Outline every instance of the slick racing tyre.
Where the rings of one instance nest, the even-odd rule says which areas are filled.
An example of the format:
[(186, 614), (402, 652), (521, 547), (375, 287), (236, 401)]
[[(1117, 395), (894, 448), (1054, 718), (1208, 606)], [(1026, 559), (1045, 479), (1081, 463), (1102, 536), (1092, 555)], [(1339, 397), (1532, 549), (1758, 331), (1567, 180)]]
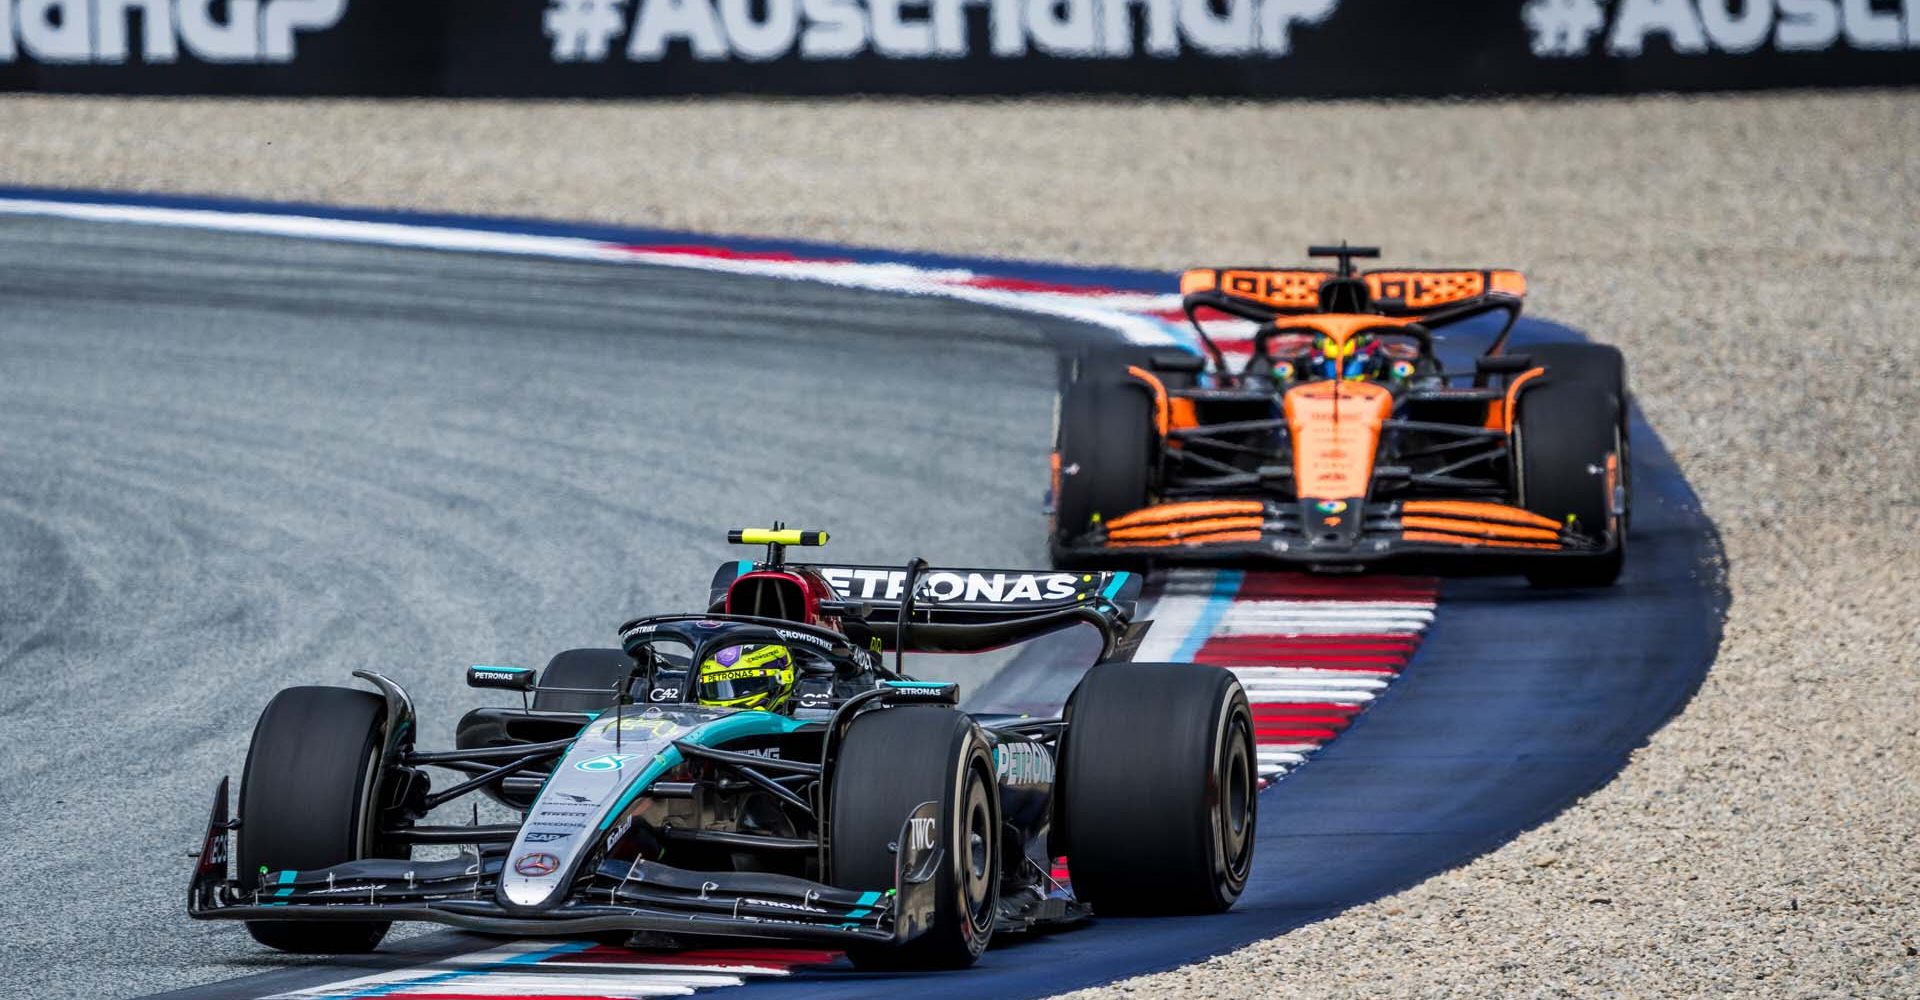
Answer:
[(1243, 891), (1251, 868), (1257, 809), (1257, 777), (1253, 722), (1247, 697), (1238, 680), (1227, 669), (1189, 664), (1104, 663), (1091, 669), (1068, 701), (1056, 795), (1053, 853), (1066, 855), (1075, 893), (1103, 915), (1165, 915), (1221, 912), (1230, 907)]
[[(1625, 458), (1618, 397), (1593, 380), (1557, 379), (1548, 374), (1538, 386), (1528, 385), (1519, 396), (1511, 440), (1521, 506), (1563, 525), (1569, 521), (1594, 536), (1613, 527), (1610, 515), (1615, 500), (1607, 476), (1608, 463)], [(1617, 580), (1625, 559), (1624, 532), (1611, 550), (1602, 554), (1546, 558), (1529, 565), (1526, 577), (1536, 588), (1603, 587)]]
[(833, 772), (831, 794), (831, 883), (848, 889), (883, 890), (895, 887), (895, 867), (902, 827), (909, 813), (924, 802), (939, 802), (937, 830), (946, 857), (937, 877), (933, 926), (903, 946), (854, 946), (847, 953), (857, 967), (879, 969), (938, 969), (970, 966), (986, 947), (994, 932), (1000, 877), (998, 786), (987, 742), (969, 716), (944, 707), (910, 706), (867, 711), (854, 720), (843, 742)]
[[(604, 695), (561, 692), (535, 691), (532, 702), (533, 710), (593, 713), (613, 707), (615, 688), (630, 677), (635, 667), (635, 661), (621, 649), (580, 648), (557, 653), (539, 675), (539, 687), (594, 689), (606, 691)], [(645, 701), (645, 692), (641, 692), (640, 699)]]
[(1545, 366), (1554, 380), (1570, 380), (1588, 382), (1599, 386), (1615, 400), (1619, 435), (1619, 471), (1623, 500), (1623, 532), (1630, 523), (1632, 509), (1631, 452), (1629, 425), (1631, 408), (1626, 366), (1621, 350), (1612, 346), (1599, 344), (1555, 343), (1535, 345), (1522, 349), (1536, 365)]
[[(370, 692), (336, 687), (296, 687), (281, 691), (267, 704), (256, 725), (241, 784), (238, 810), (237, 855), (241, 888), (270, 894), (270, 888), (258, 884), (264, 871), (315, 870), (367, 857), (408, 857), (407, 849), (379, 842), (379, 771), (386, 710), (384, 699)], [(246, 928), (258, 942), (284, 952), (316, 954), (361, 953), (373, 950), (388, 932), (388, 921), (249, 921)]]
[(1055, 568), (1068, 568), (1074, 561), (1064, 546), (1085, 534), (1099, 520), (1104, 522), (1146, 506), (1158, 440), (1152, 397), (1148, 388), (1127, 375), (1125, 367), (1103, 357), (1088, 360), (1059, 398), (1054, 457), (1052, 554)]

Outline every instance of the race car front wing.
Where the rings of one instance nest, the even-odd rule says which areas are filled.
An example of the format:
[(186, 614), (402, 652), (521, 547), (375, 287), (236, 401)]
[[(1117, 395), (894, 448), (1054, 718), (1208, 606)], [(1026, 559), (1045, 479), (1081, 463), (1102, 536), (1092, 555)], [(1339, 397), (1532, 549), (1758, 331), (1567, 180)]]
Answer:
[(906, 943), (932, 924), (936, 875), (945, 853), (939, 845), (923, 846), (910, 835), (914, 819), (929, 822), (938, 809), (932, 801), (914, 809), (902, 826), (893, 888), (856, 891), (774, 873), (692, 871), (645, 860), (605, 860), (575, 880), (571, 892), (557, 905), (530, 909), (501, 902), (495, 895), (506, 856), (469, 854), (442, 861), (362, 859), (316, 870), (261, 871), (249, 889), (229, 875), (230, 839), (237, 825), (227, 817), (227, 781), (221, 781), (206, 837), (189, 891), (188, 912), (192, 918), (280, 921), (420, 920), (486, 933), (532, 936), (631, 931), (686, 935), (855, 943)]
[(1371, 503), (1361, 500), (1245, 500), (1188, 500), (1158, 504), (1097, 525), (1065, 547), (1068, 555), (1089, 561), (1105, 558), (1192, 560), (1266, 559), (1332, 568), (1387, 561), (1441, 560), (1463, 556), (1475, 556), (1492, 568), (1509, 561), (1604, 554), (1618, 545), (1612, 530), (1589, 531), (1585, 525), (1562, 523), (1512, 505), (1478, 500), (1412, 500)]

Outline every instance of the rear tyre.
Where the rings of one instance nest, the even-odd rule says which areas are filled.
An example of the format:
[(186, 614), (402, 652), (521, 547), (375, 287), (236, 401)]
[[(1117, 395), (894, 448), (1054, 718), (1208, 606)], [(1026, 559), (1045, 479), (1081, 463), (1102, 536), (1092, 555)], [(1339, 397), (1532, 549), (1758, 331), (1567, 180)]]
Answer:
[(1190, 664), (1105, 663), (1089, 670), (1068, 702), (1056, 796), (1055, 852), (1067, 855), (1075, 894), (1104, 915), (1165, 915), (1221, 912), (1230, 907), (1243, 891), (1251, 868), (1257, 808), (1256, 759), (1251, 707), (1239, 681), (1226, 669)]
[(604, 695), (535, 691), (532, 702), (533, 710), (594, 713), (610, 708), (614, 705), (616, 687), (625, 684), (635, 668), (634, 660), (621, 649), (582, 648), (563, 651), (552, 658), (539, 677), (539, 686), (604, 690)]
[(987, 742), (970, 718), (949, 708), (910, 706), (869, 711), (855, 718), (841, 747), (834, 770), (831, 798), (831, 884), (849, 889), (884, 890), (895, 886), (895, 846), (909, 812), (926, 801), (939, 802), (939, 830), (946, 859), (938, 876), (933, 927), (904, 946), (854, 946), (847, 953), (857, 967), (875, 969), (939, 969), (971, 966), (988, 944), (994, 931), (1000, 877), (998, 792)]
[[(1526, 509), (1564, 524), (1570, 520), (1585, 531), (1596, 534), (1614, 527), (1610, 516), (1614, 501), (1605, 472), (1610, 460), (1625, 460), (1618, 398), (1595, 381), (1554, 379), (1550, 374), (1537, 386), (1529, 386), (1519, 397), (1512, 438), (1521, 502)], [(1622, 570), (1625, 552), (1624, 531), (1610, 552), (1588, 556), (1562, 556), (1533, 563), (1525, 572), (1530, 584), (1545, 588), (1598, 587), (1613, 584)]]
[(1055, 568), (1068, 568), (1075, 562), (1064, 547), (1087, 532), (1097, 521), (1107, 521), (1147, 506), (1157, 439), (1153, 399), (1147, 389), (1110, 361), (1089, 360), (1059, 398), (1054, 456), (1052, 554)]
[[(368, 857), (407, 857), (406, 847), (395, 849), (378, 841), (379, 771), (386, 709), (384, 700), (371, 692), (335, 687), (299, 687), (282, 690), (267, 704), (256, 725), (241, 784), (238, 815), (237, 854), (241, 887), (271, 896), (270, 888), (260, 885), (261, 871), (314, 870)], [(308, 954), (364, 953), (375, 949), (389, 929), (389, 922), (250, 921), (245, 925), (256, 941), (281, 951)]]

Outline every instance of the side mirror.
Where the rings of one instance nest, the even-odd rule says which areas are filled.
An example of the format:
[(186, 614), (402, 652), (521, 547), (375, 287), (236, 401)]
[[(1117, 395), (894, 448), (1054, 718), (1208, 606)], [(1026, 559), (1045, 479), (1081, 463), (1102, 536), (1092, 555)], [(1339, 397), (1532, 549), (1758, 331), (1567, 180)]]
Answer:
[(1154, 370), (1159, 371), (1192, 374), (1198, 374), (1204, 370), (1206, 365), (1205, 359), (1200, 354), (1184, 351), (1167, 350), (1153, 352), (1150, 356), (1150, 365)]
[(467, 673), (467, 685), (472, 688), (500, 689), (524, 692), (533, 690), (535, 686), (536, 672), (531, 668), (504, 666), (475, 665), (469, 667)]

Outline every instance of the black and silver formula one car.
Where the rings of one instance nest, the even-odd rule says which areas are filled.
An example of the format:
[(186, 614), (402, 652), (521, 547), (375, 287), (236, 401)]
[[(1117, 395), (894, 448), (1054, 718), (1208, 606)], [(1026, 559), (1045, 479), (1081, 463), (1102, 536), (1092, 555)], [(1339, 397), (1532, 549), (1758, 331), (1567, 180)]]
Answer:
[[(621, 627), (622, 648), (563, 652), (537, 677), (527, 668), (471, 667), (469, 685), (520, 692), (522, 706), (474, 708), (460, 721), (454, 750), (418, 750), (413, 703), (392, 679), (357, 670), (377, 691), (308, 686), (281, 691), (259, 717), (233, 818), (223, 778), (188, 897), (191, 917), (243, 920), (259, 942), (296, 953), (372, 950), (394, 920), (420, 920), (515, 936), (613, 933), (658, 947), (718, 936), (835, 942), (863, 967), (954, 967), (972, 962), (996, 933), (1071, 922), (1090, 913), (1189, 913), (1225, 910), (1241, 894), (1251, 862), (1256, 807), (1253, 728), (1247, 697), (1230, 672), (1210, 667), (1127, 663), (1150, 623), (1132, 620), (1141, 581), (1133, 574), (904, 569), (786, 563), (784, 546), (821, 544), (824, 532), (734, 531), (732, 541), (768, 545), (767, 559), (722, 566), (706, 613), (640, 618)], [(1103, 652), (1057, 718), (990, 717), (959, 712), (955, 684), (913, 680), (898, 670), (898, 651), (977, 652), (1083, 624), (1099, 631)], [(514, 823), (426, 826), (429, 810), (478, 791), (521, 814)], [(449, 860), (410, 860), (418, 845), (461, 845)], [(1070, 858), (1071, 887), (1054, 879), (1051, 861)], [(452, 784), (435, 783), (428, 769), (454, 771)]]
[[(1518, 271), (1492, 269), (1355, 271), (1353, 259), (1379, 256), (1377, 248), (1313, 247), (1309, 254), (1339, 258), (1332, 269), (1202, 268), (1183, 275), (1181, 302), (1208, 355), (1133, 350), (1089, 357), (1077, 365), (1059, 401), (1052, 471), (1054, 564), (1065, 567), (1163, 562), (1279, 562), (1323, 570), (1351, 570), (1384, 563), (1466, 573), (1520, 573), (1544, 587), (1610, 585), (1622, 570), (1630, 503), (1629, 406), (1625, 364), (1618, 349), (1598, 344), (1552, 344), (1509, 352), (1506, 339), (1520, 313), (1527, 283)], [(1506, 322), (1470, 372), (1444, 372), (1435, 349), (1436, 329), (1494, 312)], [(1249, 355), (1237, 368), (1208, 335), (1201, 309), (1255, 323)]]

